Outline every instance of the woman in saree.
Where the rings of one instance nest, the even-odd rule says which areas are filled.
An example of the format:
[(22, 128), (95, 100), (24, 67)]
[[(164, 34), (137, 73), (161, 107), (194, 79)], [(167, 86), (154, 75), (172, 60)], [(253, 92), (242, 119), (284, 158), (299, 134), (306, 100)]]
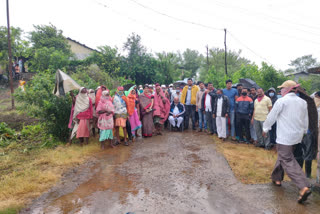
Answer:
[(93, 89), (89, 89), (89, 93), (88, 95), (90, 98), (92, 102), (93, 117), (91, 121), (90, 122), (90, 129), (92, 130), (93, 136), (94, 138), (95, 136), (95, 130), (97, 126), (97, 122), (96, 107), (98, 106), (94, 104), (96, 103), (95, 100), (96, 100), (95, 91)]
[(114, 112), (114, 107), (112, 103), (112, 100), (109, 94), (109, 90), (102, 91), (102, 95), (99, 103), (97, 107), (96, 112), (98, 116), (98, 121), (97, 125), (100, 130), (100, 135), (99, 140), (101, 144), (101, 149), (105, 149), (105, 144), (107, 140), (109, 144), (113, 149), (115, 147), (114, 146), (112, 142), (113, 136), (113, 132), (114, 122), (113, 118)]
[(140, 93), (139, 99), (140, 113), (142, 125), (142, 135), (145, 137), (152, 137), (153, 129), (153, 113), (152, 115), (153, 107), (153, 95), (150, 94), (150, 90), (147, 84), (144, 87), (144, 91), (141, 95)]
[(127, 96), (128, 100), (127, 98), (128, 104), (127, 109), (129, 117), (129, 121), (131, 126), (132, 140), (133, 142), (136, 137), (136, 131), (142, 127), (141, 122), (140, 122), (138, 113), (139, 111), (139, 102), (137, 98), (136, 93), (135, 87), (131, 87), (133, 88), (129, 89), (129, 93)]
[(92, 113), (92, 102), (87, 93), (87, 89), (83, 87), (81, 87), (79, 91), (79, 93), (76, 98), (74, 109), (73, 117), (74, 125), (75, 123), (71, 137), (71, 140), (76, 134), (76, 136), (80, 141), (80, 145), (82, 145), (85, 139), (87, 145), (89, 141), (90, 131), (90, 126), (89, 122), (92, 117), (93, 117)]
[(170, 103), (163, 92), (162, 88), (158, 85), (156, 86), (156, 91), (154, 95), (154, 104), (153, 108), (154, 110), (153, 114), (154, 118), (153, 119), (157, 135), (162, 135), (161, 130), (163, 124), (164, 124), (168, 117), (170, 110)]

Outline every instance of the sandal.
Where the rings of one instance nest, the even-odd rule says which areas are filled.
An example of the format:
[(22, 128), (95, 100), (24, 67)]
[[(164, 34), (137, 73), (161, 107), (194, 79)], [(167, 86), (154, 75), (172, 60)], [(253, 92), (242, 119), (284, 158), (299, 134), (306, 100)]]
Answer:
[(312, 193), (310, 189), (308, 187), (308, 191), (307, 189), (302, 196), (301, 193), (298, 199), (298, 203), (300, 203), (300, 204), (307, 200), (307, 199), (311, 194)]
[(115, 146), (120, 145), (120, 142), (118, 141), (117, 140), (114, 144)]
[(125, 146), (129, 146), (129, 144), (126, 140), (124, 143)]

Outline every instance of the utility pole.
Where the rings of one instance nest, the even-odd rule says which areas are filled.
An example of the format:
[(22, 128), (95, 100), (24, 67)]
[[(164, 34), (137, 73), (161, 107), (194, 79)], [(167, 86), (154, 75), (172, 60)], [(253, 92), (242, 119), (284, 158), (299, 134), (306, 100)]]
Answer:
[(226, 39), (227, 29), (226, 28), (224, 29), (225, 35), (224, 39), (225, 51), (225, 72), (228, 77), (227, 68), (227, 52)]
[(206, 51), (207, 57), (206, 55), (207, 59), (207, 72), (209, 69), (209, 57), (208, 59), (209, 52), (208, 45), (206, 45)]
[(14, 93), (13, 87), (13, 83), (12, 66), (12, 60), (11, 43), (11, 38), (10, 29), (9, 12), (9, 0), (6, 1), (7, 5), (7, 22), (8, 38), (8, 47), (9, 63), (9, 71), (10, 83), (11, 95), (12, 109), (16, 108), (15, 107), (14, 102), (13, 92)]

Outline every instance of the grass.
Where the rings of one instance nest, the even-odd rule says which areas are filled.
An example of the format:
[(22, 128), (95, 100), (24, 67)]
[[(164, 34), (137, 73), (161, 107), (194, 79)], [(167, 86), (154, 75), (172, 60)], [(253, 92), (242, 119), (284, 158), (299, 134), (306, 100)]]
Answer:
[[(222, 142), (222, 141), (215, 137), (215, 142), (219, 151), (224, 155), (228, 162), (237, 179), (246, 184), (252, 184), (271, 183), (270, 176), (277, 158), (277, 154), (275, 150), (268, 151), (260, 148), (258, 148), (252, 145), (240, 144), (229, 141)], [(316, 176), (316, 168), (317, 164), (316, 161), (313, 161), (312, 170), (312, 177), (315, 178)], [(285, 176), (285, 180), (290, 180), (286, 175)]]
[[(55, 149), (39, 149), (24, 153), (17, 150), (10, 150), (10, 152), (5, 155), (0, 156), (0, 213), (16, 213), (23, 207), (33, 199), (39, 196), (53, 186), (60, 179), (62, 174), (68, 169), (82, 163), (92, 155), (100, 151), (99, 147), (96, 143), (92, 143), (83, 147), (75, 145), (69, 146), (60, 146)], [(0, 154), (5, 154), (1, 149), (0, 148)]]

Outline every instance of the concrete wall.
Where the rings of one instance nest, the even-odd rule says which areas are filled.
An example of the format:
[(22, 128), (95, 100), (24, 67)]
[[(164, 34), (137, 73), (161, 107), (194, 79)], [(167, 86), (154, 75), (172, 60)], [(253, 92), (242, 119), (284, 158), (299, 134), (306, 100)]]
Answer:
[(90, 49), (83, 46), (73, 41), (68, 39), (68, 43), (71, 47), (71, 52), (75, 54), (76, 58), (81, 60), (84, 59), (90, 55), (93, 51), (94, 50), (90, 50)]

